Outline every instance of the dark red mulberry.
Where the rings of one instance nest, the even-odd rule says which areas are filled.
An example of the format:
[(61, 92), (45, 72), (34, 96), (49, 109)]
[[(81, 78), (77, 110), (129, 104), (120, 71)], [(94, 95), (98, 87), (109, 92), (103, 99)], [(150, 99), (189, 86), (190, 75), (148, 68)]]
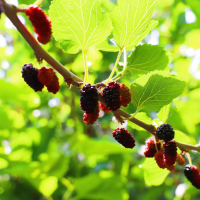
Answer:
[(125, 147), (128, 148), (133, 148), (135, 145), (135, 140), (133, 136), (126, 130), (123, 128), (118, 128), (113, 131), (113, 136), (115, 139), (116, 140)]
[(114, 82), (110, 82), (109, 81), (108, 86), (106, 86), (103, 90), (103, 98), (105, 102), (106, 106), (109, 110), (115, 111), (120, 108), (121, 103), (120, 98), (120, 85), (118, 83)]
[(44, 86), (39, 80), (38, 77), (38, 69), (33, 67), (32, 63), (28, 63), (30, 64), (25, 64), (23, 67), (21, 73), (22, 71), (22, 77), (23, 77), (25, 82), (33, 89), (37, 92), (38, 91), (42, 91), (42, 90)]
[(164, 151), (163, 149), (163, 154), (164, 160), (167, 165), (173, 165), (175, 163), (177, 154), (177, 148), (176, 143), (173, 139), (172, 141), (164, 142), (163, 143)]
[(98, 104), (98, 94), (97, 90), (95, 86), (92, 86), (88, 83), (86, 83), (83, 87), (80, 93), (81, 93), (80, 102), (81, 109), (87, 113), (88, 114), (92, 114), (94, 113), (96, 108)]
[(92, 124), (98, 119), (99, 113), (99, 104), (97, 104), (97, 106), (94, 112), (95, 113), (89, 114), (88, 115), (85, 111), (83, 118), (83, 120), (87, 125)]
[(52, 31), (51, 22), (50, 20), (40, 7), (39, 7), (36, 5), (30, 5), (29, 7), (25, 9), (26, 13), (26, 14), (31, 22), (37, 35), (37, 38), (40, 43), (45, 44), (49, 42), (51, 38)]
[(120, 84), (120, 95), (121, 105), (125, 107), (129, 106), (128, 105), (131, 101), (131, 94), (129, 88), (124, 84)]
[[(154, 155), (157, 151), (158, 150), (159, 151), (161, 147), (161, 146), (160, 142), (157, 142), (155, 146), (155, 142), (154, 137), (151, 137), (147, 139), (146, 142), (146, 146), (145, 151), (144, 153), (145, 157), (154, 157)], [(157, 147), (157, 150), (156, 149)]]
[(199, 169), (195, 166), (193, 165), (189, 166), (191, 165), (186, 165), (184, 169), (184, 173), (186, 177), (192, 184), (192, 185), (198, 189), (200, 189), (200, 176)]
[(173, 139), (174, 137), (174, 133), (175, 135), (173, 128), (168, 124), (166, 123), (161, 125), (157, 128), (156, 133), (156, 135), (160, 140), (169, 141)]

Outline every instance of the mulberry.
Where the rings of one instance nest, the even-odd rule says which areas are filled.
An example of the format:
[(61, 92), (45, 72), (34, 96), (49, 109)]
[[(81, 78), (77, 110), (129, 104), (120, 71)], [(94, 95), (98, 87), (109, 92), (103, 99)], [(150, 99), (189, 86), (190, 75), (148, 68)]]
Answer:
[(176, 163), (177, 161), (178, 165), (183, 166), (185, 163), (185, 159), (179, 154), (177, 154), (176, 159)]
[(98, 119), (99, 113), (99, 104), (97, 104), (97, 106), (94, 112), (95, 113), (89, 114), (88, 115), (85, 111), (83, 118), (83, 120), (87, 125), (92, 124)]
[(200, 175), (199, 171), (197, 167), (193, 165), (189, 166), (191, 165), (186, 165), (184, 169), (184, 173), (186, 177), (192, 184), (192, 185), (198, 189), (200, 189)]
[[(100, 102), (100, 109), (105, 112), (109, 113), (110, 111), (104, 104)], [(102, 91), (101, 89), (100, 94), (103, 95), (103, 90)]]
[(32, 5), (25, 9), (26, 14), (31, 22), (37, 35), (37, 38), (40, 43), (45, 44), (49, 42), (51, 38), (52, 32), (51, 22), (50, 20), (40, 7), (39, 7), (36, 5)]
[(163, 140), (167, 142), (168, 141), (172, 140), (174, 137), (174, 132), (173, 128), (168, 124), (167, 123), (163, 124), (157, 128), (156, 132), (156, 136), (161, 140)]
[(81, 109), (87, 113), (88, 114), (93, 114), (95, 111), (97, 107), (98, 103), (98, 94), (97, 90), (95, 86), (92, 86), (88, 83), (86, 83), (83, 87), (80, 93), (81, 93), (80, 103)]
[(113, 136), (115, 139), (116, 140), (126, 148), (133, 148), (135, 145), (135, 140), (131, 134), (126, 130), (123, 128), (118, 128), (114, 130), (112, 134), (113, 134)]
[(170, 172), (171, 171), (175, 169), (175, 167), (172, 163), (172, 165), (168, 165), (165, 161), (164, 158), (164, 154), (162, 150), (159, 150), (159, 151), (155, 153), (155, 159), (158, 166), (163, 169), (167, 168)]
[[(161, 146), (160, 142), (157, 142), (155, 146), (155, 144), (154, 137), (151, 137), (147, 139), (145, 143), (146, 143), (145, 153), (144, 151), (145, 158), (146, 157), (154, 157), (154, 155), (157, 151), (158, 150), (159, 151), (161, 147)], [(157, 147), (157, 150), (156, 149)]]
[(109, 110), (115, 111), (120, 108), (121, 103), (120, 98), (120, 85), (118, 83), (114, 82), (110, 82), (109, 81), (108, 86), (105, 87), (103, 91), (103, 98), (105, 102), (106, 106)]
[(53, 69), (45, 67), (43, 67), (39, 70), (38, 71), (38, 78), (41, 83), (47, 87), (48, 91), (53, 93), (55, 94), (59, 91), (60, 87), (57, 75), (56, 74)]
[(159, 150), (161, 151), (159, 151), (156, 153), (155, 154), (155, 159), (158, 166), (163, 169), (166, 168), (166, 163), (164, 162), (163, 155), (163, 151)]
[(120, 86), (120, 95), (121, 105), (125, 107), (129, 106), (128, 105), (131, 101), (131, 94), (129, 88), (124, 84), (119, 84)]
[(174, 164), (176, 160), (177, 152), (176, 142), (174, 140), (167, 142), (163, 142), (163, 146), (164, 148), (163, 153), (164, 151), (163, 155), (164, 161), (167, 165), (172, 165)]
[(44, 86), (39, 80), (38, 77), (38, 69), (33, 67), (32, 63), (28, 63), (30, 64), (25, 64), (23, 67), (21, 73), (22, 71), (22, 77), (23, 77), (25, 82), (33, 89), (37, 92), (38, 91), (42, 91), (42, 90)]

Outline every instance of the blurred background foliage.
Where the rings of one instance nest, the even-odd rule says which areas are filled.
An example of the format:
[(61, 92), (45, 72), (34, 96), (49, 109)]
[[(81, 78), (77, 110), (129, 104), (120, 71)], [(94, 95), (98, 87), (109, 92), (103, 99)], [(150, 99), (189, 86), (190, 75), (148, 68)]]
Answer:
[[(187, 181), (183, 174), (183, 167), (176, 167), (176, 171), (170, 172), (159, 169), (151, 159), (145, 160), (143, 154), (145, 141), (151, 134), (128, 122), (124, 125), (134, 136), (136, 140), (136, 147), (132, 150), (125, 149), (112, 138), (112, 131), (119, 126), (112, 119), (112, 114), (100, 113), (100, 117), (94, 125), (87, 126), (82, 122), (83, 113), (79, 105), (79, 90), (74, 87), (70, 90), (60, 75), (58, 74), (61, 87), (60, 91), (55, 95), (46, 91), (35, 93), (24, 81), (21, 76), (22, 66), (26, 63), (33, 63), (34, 67), (49, 66), (44, 61), (41, 66), (37, 63), (32, 50), (6, 17), (2, 15), (0, 22), (0, 200), (60, 200), (75, 199), (86, 200), (90, 199), (97, 200), (139, 200), (143, 199), (182, 200), (195, 200), (200, 198), (200, 192)], [(200, 0), (158, 0), (153, 18), (159, 21), (159, 25), (141, 42), (156, 45), (158, 44), (171, 54), (170, 69), (172, 73), (178, 74), (186, 80), (187, 86), (182, 96), (173, 101), (167, 121), (177, 130), (176, 139), (183, 142), (198, 143), (200, 128), (200, 73), (199, 69), (200, 57)], [(115, 61), (117, 53), (101, 52), (91, 48), (87, 54), (91, 65), (89, 69), (90, 73), (89, 78), (90, 83), (99, 82), (107, 78), (110, 73), (110, 69)], [(52, 38), (51, 43), (42, 46), (66, 67), (83, 78), (82, 54), (70, 55), (62, 51), (58, 43)], [(103, 9), (110, 13), (117, 1), (100, 0)], [(156, 118), (156, 113), (149, 110), (144, 110), (147, 114), (138, 114), (138, 116), (150, 123), (152, 119)], [(192, 162), (200, 168), (199, 153), (191, 152)], [(32, 27), (25, 15), (20, 13), (19, 16), (21, 20), (32, 33)], [(15, 4), (31, 4), (35, 0), (9, 0)], [(42, 4), (43, 9), (47, 12), (50, 4), (50, 0), (44, 0)], [(135, 110), (134, 106), (130, 105), (125, 110), (132, 114)], [(130, 80), (121, 78), (120, 82), (130, 85)]]

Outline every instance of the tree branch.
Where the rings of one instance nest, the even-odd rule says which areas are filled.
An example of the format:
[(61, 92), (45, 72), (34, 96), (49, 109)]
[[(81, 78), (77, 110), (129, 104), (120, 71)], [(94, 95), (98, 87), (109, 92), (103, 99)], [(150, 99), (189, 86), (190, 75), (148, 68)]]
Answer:
[(22, 24), (17, 15), (17, 11), (18, 11), (17, 7), (11, 4), (5, 2), (5, 0), (2, 0), (3, 5), (4, 9), (6, 15), (14, 25), (24, 38), (33, 50), (36, 57), (39, 61), (45, 60), (48, 63), (56, 70), (62, 75), (68, 84), (69, 85), (74, 85), (79, 86), (81, 81), (82, 83), (83, 81), (82, 79), (78, 77), (67, 69), (59, 62), (54, 58), (47, 52), (43, 49), (37, 41), (30, 33), (24, 25)]

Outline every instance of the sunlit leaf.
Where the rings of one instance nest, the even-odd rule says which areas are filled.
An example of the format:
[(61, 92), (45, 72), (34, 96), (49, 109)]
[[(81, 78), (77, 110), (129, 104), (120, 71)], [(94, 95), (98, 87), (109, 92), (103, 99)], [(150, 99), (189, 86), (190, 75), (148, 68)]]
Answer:
[(106, 37), (111, 33), (112, 27), (111, 21), (107, 14), (102, 12), (98, 0), (54, 0), (51, 5), (49, 12), (50, 18), (52, 22), (53, 34), (55, 38), (61, 45), (63, 49), (70, 53), (76, 53), (83, 48), (84, 50), (101, 42), (106, 39)]
[(144, 177), (146, 185), (151, 186), (158, 186), (162, 184), (167, 176), (170, 172), (169, 170), (165, 169), (163, 169), (159, 168), (154, 158), (146, 158), (143, 164), (142, 163), (142, 168), (144, 171)]
[(130, 92), (131, 90), (131, 101), (135, 107), (136, 106), (139, 109), (143, 108), (147, 108), (151, 109), (155, 111), (159, 111), (163, 106), (169, 104), (173, 99), (177, 97), (182, 93), (185, 86), (185, 82), (176, 76), (162, 71), (155, 71), (145, 75), (144, 75), (134, 81), (131, 85)]
[(151, 19), (153, 13), (155, 8), (156, 0), (119, 0), (118, 5), (114, 10), (111, 16), (114, 28), (113, 33), (114, 31), (114, 39), (117, 45), (121, 48), (125, 47), (127, 51), (128, 50), (131, 50), (157, 25), (157, 22)]
[(125, 75), (132, 76), (146, 74), (154, 70), (164, 70), (167, 66), (169, 62), (169, 58), (166, 52), (163, 48), (156, 45), (154, 46), (144, 44), (146, 45), (140, 45), (136, 47), (136, 48), (131, 54), (128, 59), (128, 64), (125, 72), (124, 73)]

